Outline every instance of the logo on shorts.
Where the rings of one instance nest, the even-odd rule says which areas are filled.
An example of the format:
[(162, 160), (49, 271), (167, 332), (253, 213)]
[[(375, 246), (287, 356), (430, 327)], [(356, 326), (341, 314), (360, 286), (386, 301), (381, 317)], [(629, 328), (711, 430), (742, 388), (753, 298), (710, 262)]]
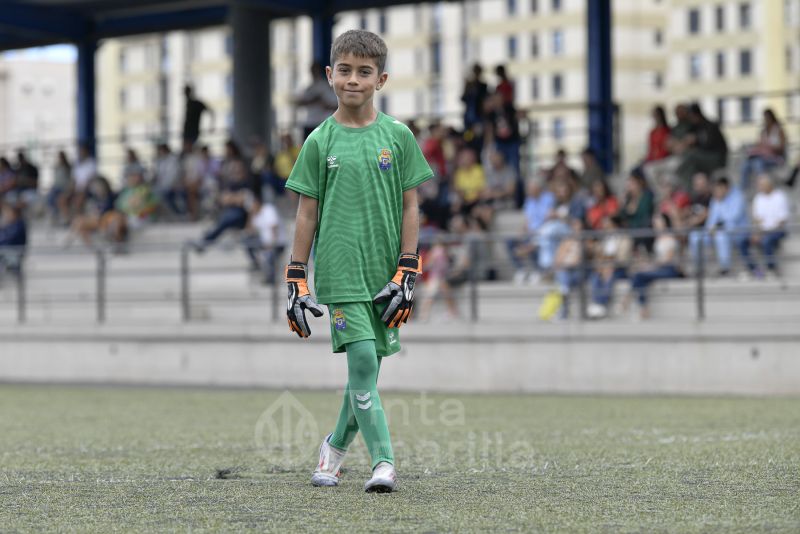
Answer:
[(392, 161), (392, 153), (390, 149), (386, 148), (381, 148), (380, 152), (378, 157), (379, 167), (382, 171), (387, 171), (391, 169)]
[(345, 316), (343, 310), (339, 309), (335, 309), (333, 313), (333, 318), (332, 318), (334, 325), (335, 330), (342, 330), (346, 329), (346, 321)]
[(331, 155), (326, 158), (327, 160), (327, 168), (338, 168), (339, 166), (337, 159), (337, 157), (333, 155)]

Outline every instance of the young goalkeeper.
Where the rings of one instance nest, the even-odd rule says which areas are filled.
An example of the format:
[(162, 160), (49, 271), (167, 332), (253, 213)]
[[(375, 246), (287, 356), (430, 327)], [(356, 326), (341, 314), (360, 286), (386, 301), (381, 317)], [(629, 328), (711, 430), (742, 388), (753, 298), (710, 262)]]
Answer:
[(314, 486), (336, 486), (344, 455), (360, 429), (371, 457), (372, 476), (365, 486), (367, 492), (393, 492), (397, 483), (389, 431), (376, 384), (382, 358), (400, 351), (399, 328), (410, 316), (416, 275), (421, 272), (418, 244), (418, 207), (416, 187), (433, 176), (410, 130), (402, 123), (374, 109), (373, 95), (386, 84), (388, 74), (384, 70), (388, 48), (380, 37), (367, 31), (351, 30), (334, 39), (327, 76), (338, 100), (338, 109), (308, 136), (285, 186), (300, 195), (291, 261), (285, 272), (289, 288), (288, 319), (291, 330), (303, 338), (311, 335), (304, 310), (319, 318), (324, 313), (307, 288), (307, 264), (313, 240), (315, 253), (315, 290), (318, 302), (329, 306), (333, 351), (347, 353), (348, 379), (336, 429), (326, 437), (320, 448), (319, 463), (311, 478)]

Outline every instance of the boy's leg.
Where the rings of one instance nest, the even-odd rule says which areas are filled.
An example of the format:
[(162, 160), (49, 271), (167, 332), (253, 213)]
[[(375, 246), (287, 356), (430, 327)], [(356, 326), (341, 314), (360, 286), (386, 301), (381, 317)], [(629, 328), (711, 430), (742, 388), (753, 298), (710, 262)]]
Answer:
[(385, 415), (377, 389), (377, 379), (380, 363), (374, 339), (348, 343), (346, 347), (348, 363), (349, 390), (347, 392), (358, 427), (361, 431), (372, 461), (371, 468), (375, 468), (378, 463), (383, 462), (394, 464), (394, 459), (388, 426)]
[[(344, 393), (343, 400), (338, 419), (337, 424), (329, 442), (334, 447), (341, 450), (347, 450), (356, 437), (359, 430), (359, 426), (350, 401), (350, 386), (348, 381)], [(379, 373), (382, 358), (378, 356), (378, 371)]]

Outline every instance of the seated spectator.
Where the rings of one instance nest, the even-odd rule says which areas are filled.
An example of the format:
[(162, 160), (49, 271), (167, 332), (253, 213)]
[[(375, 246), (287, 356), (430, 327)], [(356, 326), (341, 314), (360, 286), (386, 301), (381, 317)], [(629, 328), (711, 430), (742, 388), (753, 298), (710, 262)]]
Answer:
[(692, 125), (691, 133), (687, 137), (688, 148), (681, 154), (681, 162), (676, 171), (682, 185), (688, 188), (691, 178), (698, 172), (712, 173), (719, 169), (723, 169), (727, 163), (728, 149), (726, 140), (718, 125), (705, 117), (699, 105), (695, 103), (689, 108), (689, 119)]
[(784, 165), (786, 160), (786, 153), (787, 139), (783, 128), (772, 109), (766, 109), (763, 113), (764, 123), (760, 135), (758, 143), (748, 148), (747, 157), (742, 166), (741, 173), (740, 188), (745, 192), (749, 189), (750, 175), (760, 175), (769, 170)]
[(656, 233), (654, 248), (655, 255), (653, 265), (648, 269), (635, 273), (631, 280), (631, 292), (636, 294), (638, 300), (640, 319), (647, 319), (650, 315), (648, 306), (647, 289), (654, 281), (662, 279), (681, 278), (683, 274), (680, 268), (680, 242), (671, 232), (671, 222), (668, 216), (662, 213), (657, 213), (653, 218), (653, 227)]
[(263, 284), (275, 285), (277, 269), (280, 258), (286, 247), (286, 235), (283, 222), (274, 204), (270, 202), (261, 203), (258, 199), (254, 199), (250, 212), (250, 216), (247, 229), (251, 232), (245, 239), (245, 244), (251, 263), (252, 270), (261, 272), (263, 276)]
[(561, 176), (567, 175), (571, 177), (577, 177), (578, 175), (576, 171), (567, 164), (567, 152), (562, 148), (557, 151), (556, 156), (556, 160), (553, 166), (548, 170), (544, 171), (548, 183)]
[(39, 171), (37, 167), (29, 161), (24, 150), (20, 149), (17, 153), (17, 165), (14, 170), (16, 175), (16, 192), (19, 200), (28, 205), (32, 204), (36, 199), (38, 194), (39, 178)]
[(130, 233), (142, 229), (146, 224), (154, 219), (158, 206), (158, 198), (152, 191), (150, 187), (145, 181), (142, 173), (133, 171), (128, 176), (126, 186), (122, 189), (117, 197), (114, 205), (115, 209), (105, 214), (101, 220), (101, 229), (111, 243), (121, 243), (128, 239)]
[(157, 154), (153, 178), (153, 190), (159, 196), (162, 206), (169, 208), (170, 213), (174, 215), (181, 215), (185, 213), (185, 190), (183, 182), (182, 169), (180, 158), (172, 152), (168, 144), (162, 143), (157, 146)]
[(582, 151), (581, 156), (583, 167), (583, 171), (579, 178), (580, 187), (589, 189), (594, 182), (598, 180), (605, 182), (607, 178), (606, 174), (599, 162), (595, 153), (591, 148), (587, 147)]
[(198, 252), (202, 252), (225, 232), (234, 229), (240, 230), (245, 228), (248, 218), (248, 210), (253, 204), (255, 197), (252, 190), (252, 185), (248, 168), (242, 160), (230, 161), (226, 167), (229, 178), (223, 183), (219, 201), (220, 205), (220, 213), (214, 227), (204, 234), (200, 241), (189, 242)]
[(556, 252), (553, 266), (555, 271), (555, 276), (562, 303), (559, 312), (559, 319), (567, 319), (569, 315), (569, 297), (572, 292), (583, 281), (583, 265), (584, 248), (581, 238), (584, 227), (583, 220), (578, 218), (572, 218), (569, 222), (570, 233), (560, 242)]
[(550, 216), (555, 206), (555, 198), (553, 194), (544, 188), (540, 179), (530, 179), (527, 186), (527, 193), (523, 208), (525, 216), (525, 225), (522, 231), (522, 237), (518, 239), (511, 239), (507, 243), (510, 259), (515, 269), (514, 282), (519, 284), (528, 281), (536, 281), (531, 278), (532, 272), (539, 267), (537, 260), (538, 250), (538, 233), (541, 227)]
[(145, 169), (139, 159), (137, 152), (131, 148), (127, 148), (125, 162), (123, 169), (122, 176), (123, 183), (127, 183), (130, 176), (134, 174), (138, 174), (145, 178)]
[(790, 216), (790, 200), (784, 191), (775, 188), (773, 180), (768, 174), (763, 174), (758, 177), (757, 184), (758, 192), (753, 199), (752, 210), (754, 229), (749, 240), (742, 241), (742, 255), (745, 259), (750, 273), (761, 276), (756, 263), (749, 253), (750, 244), (759, 248), (763, 254), (769, 276), (777, 277), (778, 269), (776, 255), (779, 244), (786, 236), (786, 229)]
[(51, 214), (51, 219), (53, 224), (66, 224), (69, 219), (69, 200), (74, 187), (73, 182), (71, 165), (64, 150), (58, 152), (57, 161), (53, 174), (54, 178), (53, 184), (48, 194), (47, 201)]
[(594, 255), (593, 270), (590, 276), (591, 301), (587, 309), (587, 317), (594, 319), (598, 319), (606, 317), (613, 298), (613, 292), (616, 281), (627, 278), (627, 270), (632, 258), (633, 246), (633, 241), (630, 236), (621, 231), (621, 218), (616, 216), (602, 218), (602, 228), (606, 234), (595, 248)]
[(82, 213), (87, 196), (87, 189), (90, 183), (97, 175), (97, 169), (96, 162), (87, 145), (81, 144), (78, 149), (78, 159), (72, 170), (73, 174), (74, 192), (72, 198), (71, 217)]
[(455, 201), (453, 202), (454, 212), (459, 212), (465, 216), (469, 216), (472, 210), (477, 204), (487, 185), (486, 179), (483, 168), (477, 160), (475, 152), (471, 149), (467, 148), (463, 148), (458, 155), (457, 167), (454, 174), (454, 191), (456, 195)]
[[(652, 192), (648, 187), (644, 175), (639, 171), (633, 170), (628, 178), (623, 205), (620, 213), (624, 226), (630, 229), (636, 230), (649, 229), (654, 211), (654, 197)], [(634, 248), (644, 247), (649, 253), (652, 249), (654, 238), (646, 236), (635, 236), (634, 241)]]
[(691, 203), (691, 198), (689, 194), (681, 188), (676, 185), (674, 181), (668, 178), (665, 178), (658, 184), (660, 201), (658, 207), (658, 211), (669, 216), (671, 223), (674, 228), (681, 228), (684, 226), (683, 219)]
[(576, 193), (574, 181), (564, 178), (558, 178), (552, 184), (552, 189), (556, 205), (540, 228), (538, 260), (539, 268), (546, 273), (552, 269), (558, 247), (562, 239), (570, 234), (569, 221), (573, 219), (583, 220), (585, 215), (584, 204)]
[[(670, 161), (670, 137), (672, 131), (666, 117), (665, 111), (662, 106), (656, 106), (652, 111), (651, 115), (654, 122), (654, 127), (650, 130), (648, 138), (648, 152), (642, 164), (642, 168), (645, 175), (650, 179), (651, 183), (659, 183), (668, 176), (677, 164), (673, 165)], [(684, 113), (683, 109), (680, 113)]]
[(274, 176), (272, 183), (274, 190), (278, 196), (282, 195), (285, 190), (285, 184), (300, 152), (300, 148), (294, 140), (291, 134), (286, 133), (281, 136), (281, 147), (275, 156), (272, 168)]
[(0, 200), (3, 200), (7, 194), (13, 192), (16, 186), (16, 176), (10, 163), (5, 157), (0, 157)]
[(0, 275), (4, 270), (18, 272), (27, 242), (27, 230), (21, 207), (7, 202), (0, 203)]
[(602, 229), (603, 223), (603, 219), (610, 217), (616, 216), (619, 210), (619, 203), (616, 197), (612, 192), (608, 184), (605, 179), (599, 178), (591, 182), (590, 190), (591, 194), (589, 205), (586, 215), (586, 221), (590, 229), (594, 230), (598, 230)]
[(495, 209), (514, 208), (514, 198), (516, 189), (517, 175), (516, 171), (506, 163), (504, 156), (500, 151), (488, 149), (488, 157), (484, 158), (484, 165), (486, 181), (487, 186), (482, 196), (482, 200), (488, 203)]
[(190, 220), (196, 221), (200, 218), (202, 199), (201, 197), (205, 181), (205, 163), (199, 149), (195, 148), (191, 142), (186, 139), (181, 156), (181, 163), (183, 191), (185, 198), (186, 207)]
[(749, 224), (745, 197), (738, 188), (731, 188), (727, 178), (722, 177), (716, 180), (713, 190), (713, 195), (705, 225), (705, 233), (696, 232), (689, 235), (690, 255), (695, 265), (699, 257), (700, 238), (708, 248), (713, 240), (719, 267), (719, 276), (725, 276), (730, 273), (732, 264), (732, 251), (734, 243), (737, 249), (742, 250), (743, 242), (749, 238), (746, 228)]
[(690, 204), (681, 219), (683, 222), (683, 227), (696, 230), (704, 228), (707, 219), (709, 206), (712, 198), (711, 185), (707, 174), (703, 173), (697, 173), (693, 178), (692, 189), (690, 197)]
[(422, 151), (425, 158), (434, 172), (439, 177), (445, 177), (447, 174), (446, 160), (444, 152), (443, 141), (445, 134), (445, 129), (439, 122), (433, 122), (429, 128), (429, 132), (422, 145)]
[(107, 179), (101, 176), (95, 176), (89, 183), (86, 189), (86, 199), (84, 203), (84, 212), (74, 217), (71, 226), (71, 234), (66, 237), (65, 246), (69, 246), (76, 237), (80, 237), (86, 246), (91, 247), (93, 243), (93, 237), (102, 227), (103, 216), (114, 209), (115, 195)]
[[(423, 261), (425, 266), (425, 272), (423, 276), (422, 297), (420, 301), (418, 319), (424, 322), (429, 320), (432, 308), (436, 300), (440, 295), (444, 298), (448, 313), (447, 320), (458, 319), (459, 310), (447, 278), (450, 271), (450, 260), (446, 244), (439, 233), (435, 239), (432, 246), (424, 255)], [(462, 224), (458, 221), (455, 225)]]

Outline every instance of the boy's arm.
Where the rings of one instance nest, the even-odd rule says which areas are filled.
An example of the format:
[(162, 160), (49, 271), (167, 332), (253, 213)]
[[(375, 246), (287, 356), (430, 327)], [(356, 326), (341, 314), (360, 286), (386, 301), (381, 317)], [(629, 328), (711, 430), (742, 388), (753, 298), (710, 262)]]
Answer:
[(401, 253), (416, 254), (418, 246), (419, 226), (419, 207), (416, 187), (403, 192), (403, 209), (401, 233)]
[[(318, 218), (318, 200), (301, 194), (300, 197), (296, 219), (296, 224), (291, 259), (298, 262), (308, 263), (311, 248), (316, 230)], [(405, 222), (405, 212), (404, 214), (404, 224)]]

